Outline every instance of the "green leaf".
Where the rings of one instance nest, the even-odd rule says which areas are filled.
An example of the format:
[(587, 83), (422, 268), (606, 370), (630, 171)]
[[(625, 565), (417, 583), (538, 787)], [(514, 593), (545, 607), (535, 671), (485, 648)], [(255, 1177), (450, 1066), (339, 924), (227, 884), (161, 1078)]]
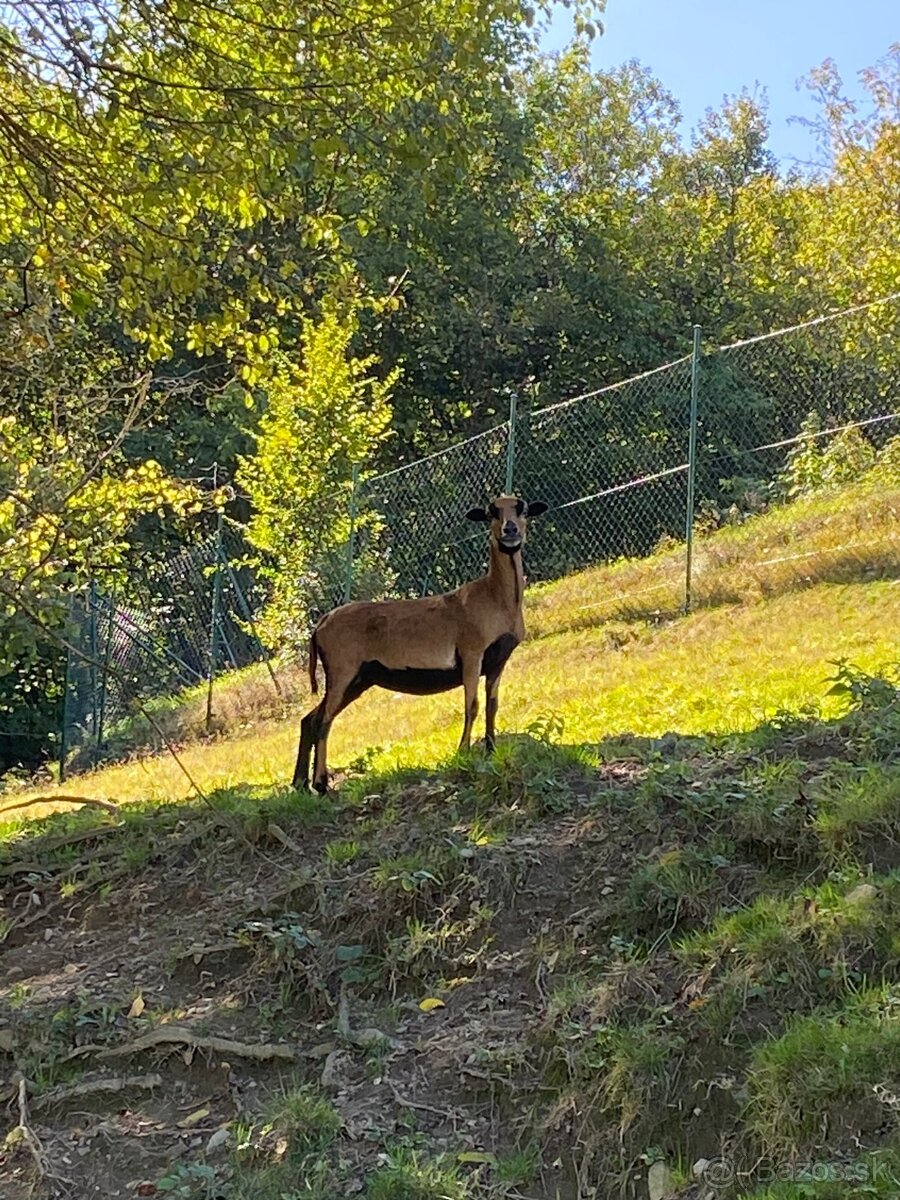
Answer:
[(340, 962), (354, 962), (363, 958), (366, 952), (364, 946), (360, 945), (342, 945), (337, 947), (336, 952), (336, 959)]

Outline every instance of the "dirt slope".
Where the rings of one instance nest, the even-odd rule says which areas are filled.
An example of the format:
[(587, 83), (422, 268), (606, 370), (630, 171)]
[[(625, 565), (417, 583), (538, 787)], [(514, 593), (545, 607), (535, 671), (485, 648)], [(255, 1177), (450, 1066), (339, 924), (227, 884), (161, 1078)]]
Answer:
[(71, 814), (7, 845), (0, 867), (8, 924), (0, 977), (0, 1083), (10, 1127), (25, 1119), (0, 1156), (4, 1197), (173, 1195), (198, 1200), (365, 1197), (374, 1200), (624, 1197), (750, 1195), (766, 1167), (818, 1158), (861, 1173), (893, 1153), (899, 1058), (882, 1053), (899, 978), (894, 921), (900, 910), (895, 831), (900, 805), (900, 703), (890, 683), (847, 675), (854, 710), (842, 721), (784, 720), (732, 738), (666, 736), (567, 748), (523, 737), (506, 739), (492, 763), (477, 755), (443, 772), (361, 777), (328, 802), (235, 788), (194, 805)]

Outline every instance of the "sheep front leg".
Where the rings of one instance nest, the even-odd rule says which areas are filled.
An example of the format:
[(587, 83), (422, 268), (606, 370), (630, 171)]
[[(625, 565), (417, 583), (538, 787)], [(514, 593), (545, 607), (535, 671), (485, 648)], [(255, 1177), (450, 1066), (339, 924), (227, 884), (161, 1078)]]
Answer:
[(363, 679), (359, 673), (353, 674), (351, 670), (346, 670), (334, 680), (327, 680), (325, 697), (318, 710), (320, 715), (314, 732), (313, 789), (324, 795), (328, 788), (327, 752), (328, 737), (334, 718), (368, 689), (369, 683)]
[(478, 712), (478, 702), (477, 693), (480, 674), (480, 656), (463, 658), (463, 680), (465, 709), (463, 731), (459, 746), (460, 751), (470, 749), (472, 728)]
[(486, 705), (485, 710), (485, 745), (489, 755), (495, 750), (495, 725), (498, 706), (500, 676), (503, 668), (486, 677), (485, 684)]

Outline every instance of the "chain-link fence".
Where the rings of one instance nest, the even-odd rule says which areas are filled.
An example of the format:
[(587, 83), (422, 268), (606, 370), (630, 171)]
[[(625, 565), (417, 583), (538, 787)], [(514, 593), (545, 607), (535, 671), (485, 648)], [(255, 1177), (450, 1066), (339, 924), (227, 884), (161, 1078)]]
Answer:
[[(349, 540), (322, 550), (295, 582), (298, 608), (311, 624), (321, 612), (349, 599), (412, 596), (448, 590), (481, 573), (486, 563), (484, 532), (463, 517), (468, 508), (506, 490), (547, 502), (550, 511), (530, 527), (526, 569), (530, 580), (550, 580), (604, 560), (641, 557), (664, 545), (681, 562), (677, 600), (689, 608), (694, 577), (693, 538), (829, 483), (849, 482), (883, 462), (887, 484), (900, 487), (900, 298), (896, 297), (731, 345), (704, 349), (702, 331), (694, 329), (693, 352), (657, 369), (542, 408), (512, 396), (509, 419), (451, 448), (378, 476), (355, 470), (346, 492), (320, 501), (348, 517)], [(93, 591), (78, 600), (73, 620), (78, 652), (70, 655), (65, 704), (66, 739), (102, 743), (105, 729), (128, 711), (135, 697), (169, 693), (264, 657), (253, 616), (264, 604), (263, 588), (243, 562), (247, 550), (239, 529), (220, 522), (215, 533), (133, 582), (128, 607)], [(900, 572), (900, 541), (891, 539), (880, 556)]]
[(219, 516), (215, 529), (197, 543), (143, 571), (133, 571), (129, 580), (129, 597), (126, 603), (93, 587), (74, 598), (66, 638), (71, 648), (67, 658), (60, 742), (60, 760), (62, 764), (73, 747), (99, 751), (112, 728), (135, 711), (135, 701), (176, 693), (185, 688), (205, 685), (210, 691), (218, 674), (264, 659), (267, 653), (256, 631), (254, 615), (264, 601), (261, 587), (246, 562), (247, 546), (240, 530)]
[[(696, 516), (703, 518), (703, 528), (747, 515), (792, 493), (791, 467), (805, 446), (813, 457), (840, 442), (841, 453), (862, 465), (900, 431), (900, 297), (893, 298), (731, 345), (704, 349), (701, 330), (695, 330), (693, 353), (655, 370), (541, 409), (514, 402), (509, 420), (450, 449), (355, 485), (351, 502), (355, 531), (348, 546), (332, 552), (331, 572), (344, 563), (343, 587), (333, 586), (335, 598), (415, 595), (451, 588), (476, 574), (485, 562), (484, 533), (468, 526), (462, 516), (470, 505), (506, 489), (549, 503), (550, 511), (530, 528), (527, 571), (531, 580), (553, 579), (592, 563), (647, 554), (670, 539), (685, 540), (685, 600), (690, 603), (691, 544)], [(845, 460), (845, 476), (857, 468)]]

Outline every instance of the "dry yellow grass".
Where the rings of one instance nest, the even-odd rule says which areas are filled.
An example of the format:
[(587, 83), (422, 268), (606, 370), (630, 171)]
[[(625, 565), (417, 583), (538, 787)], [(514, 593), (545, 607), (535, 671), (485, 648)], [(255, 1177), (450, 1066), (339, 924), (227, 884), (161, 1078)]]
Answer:
[[(862, 483), (837, 494), (818, 494), (696, 540), (694, 561), (693, 602), (695, 608), (752, 602), (825, 581), (844, 582), (893, 574), (900, 566), (900, 486), (888, 487), (883, 481)], [(602, 621), (639, 621), (679, 613), (684, 601), (684, 548), (680, 547), (645, 559), (635, 559), (589, 569), (555, 583), (533, 587), (527, 599), (529, 632), (532, 637), (595, 625)]]

